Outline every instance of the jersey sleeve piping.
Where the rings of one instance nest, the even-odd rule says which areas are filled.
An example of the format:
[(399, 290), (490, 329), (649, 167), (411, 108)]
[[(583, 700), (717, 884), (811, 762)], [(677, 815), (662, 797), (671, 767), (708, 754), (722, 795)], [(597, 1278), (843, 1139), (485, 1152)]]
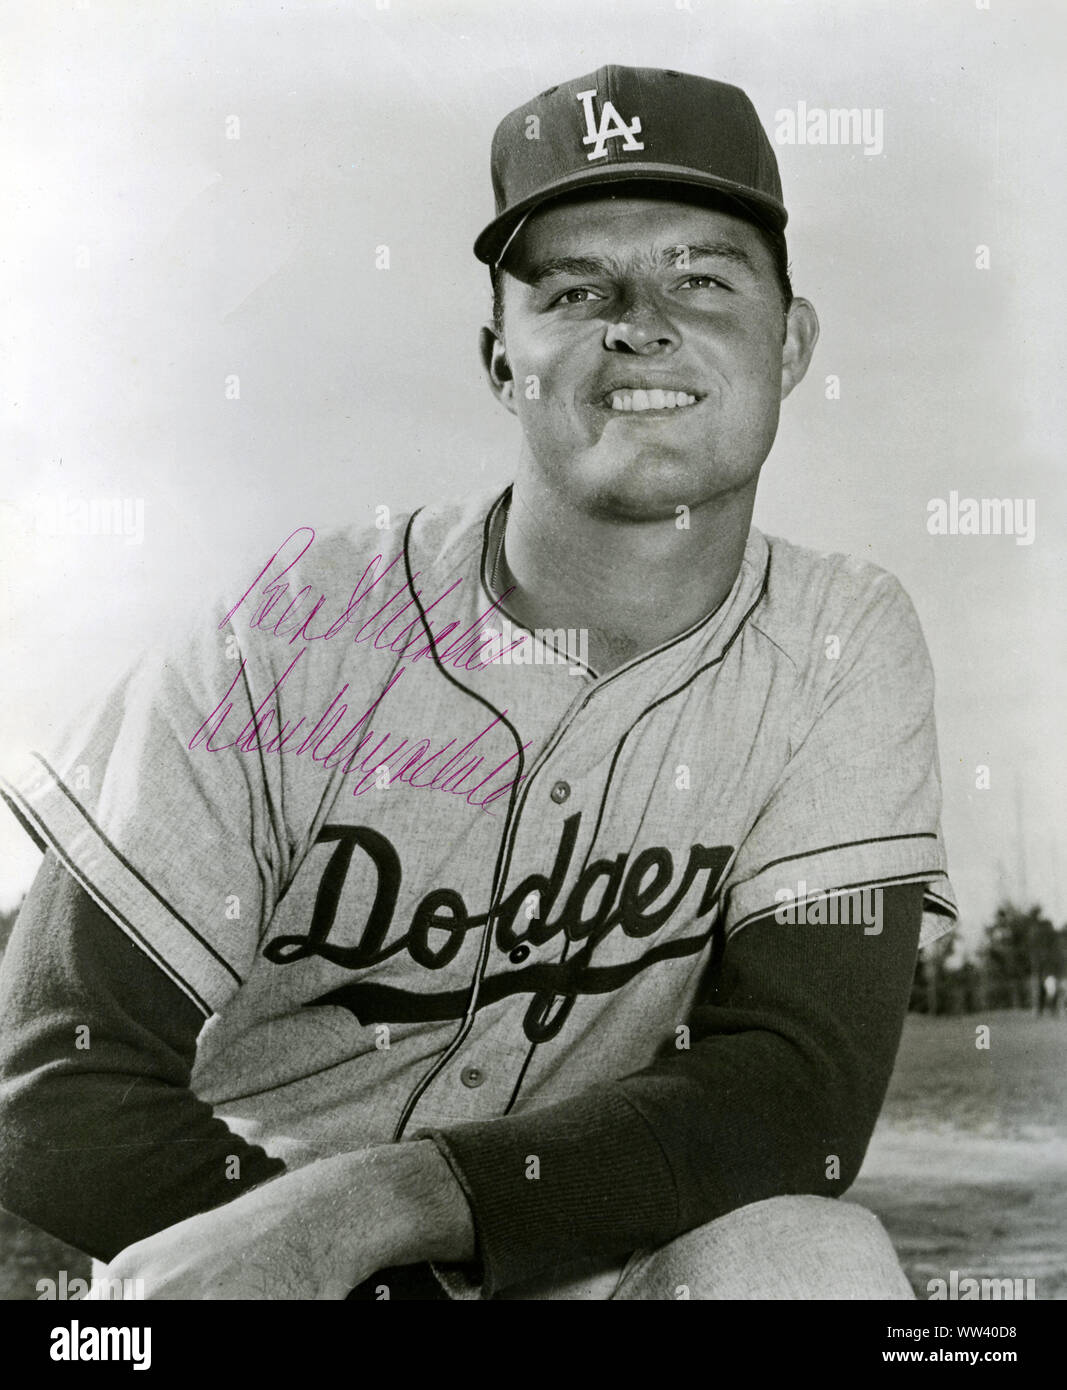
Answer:
[[(34, 838), (43, 838), (79, 882), (123, 930), (153, 957), (208, 1016), (242, 983), (240, 973), (153, 887), (104, 833), (42, 755), (33, 752), (16, 782), (8, 778), (0, 779), (4, 799), (15, 808), (20, 819), (34, 826)], [(164, 957), (159, 943), (173, 940), (175, 926), (181, 929), (183, 969), (179, 969), (170, 952)], [(105, 895), (97, 884), (109, 883), (109, 893)]]
[(916, 839), (928, 839), (936, 841), (938, 837), (934, 832), (925, 831), (893, 835), (869, 837), (834, 844), (815, 849), (810, 849), (774, 859), (764, 864), (749, 877), (756, 878), (768, 870), (781, 864), (800, 859), (805, 859), (839, 850), (858, 846)]
[(68, 873), (84, 890), (131, 939), (153, 963), (169, 977), (207, 1018), (212, 1017), (212, 1009), (189, 982), (183, 979), (152, 946), (137, 929), (97, 886), (85, 878), (60, 845), (50, 834), (43, 822), (39, 822), (31, 808), (23, 808), (16, 802), (7, 786), (0, 786), (0, 795), (43, 852), (51, 850)]
[(919, 944), (921, 950), (954, 929), (959, 912), (954, 902), (931, 887), (931, 881), (948, 878), (943, 868), (922, 868), (878, 878), (866, 878), (858, 881), (810, 891), (784, 902), (777, 901), (748, 912), (742, 917), (730, 923), (726, 930), (726, 939), (732, 939), (736, 933), (756, 920), (770, 916), (783, 907), (797, 909), (818, 900), (836, 898), (867, 889), (881, 889), (912, 883), (925, 884), (922, 921)]

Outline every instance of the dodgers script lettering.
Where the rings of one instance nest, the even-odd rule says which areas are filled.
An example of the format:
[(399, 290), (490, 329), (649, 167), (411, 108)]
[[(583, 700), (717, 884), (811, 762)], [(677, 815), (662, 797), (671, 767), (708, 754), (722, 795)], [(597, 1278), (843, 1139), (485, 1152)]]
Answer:
[[(631, 859), (625, 854), (587, 864), (553, 917), (571, 862), (582, 818), (579, 812), (566, 820), (550, 875), (529, 875), (488, 911), (472, 915), (461, 895), (447, 886), (434, 889), (419, 902), (404, 933), (389, 940), (403, 873), (399, 855), (386, 836), (368, 826), (326, 825), (317, 841), (336, 845), (320, 884), (308, 934), (278, 936), (263, 949), (266, 959), (283, 966), (314, 955), (355, 972), (372, 966), (406, 949), (412, 961), (429, 971), (440, 970), (457, 957), (469, 932), (493, 925), (496, 947), (504, 954), (524, 941), (539, 947), (561, 934), (581, 947), (568, 959), (489, 976), (480, 984), (479, 1009), (514, 994), (532, 994), (523, 1027), (530, 1042), (545, 1041), (560, 1031), (578, 995), (610, 993), (658, 961), (698, 953), (708, 943), (711, 927), (695, 936), (667, 940), (626, 963), (597, 967), (591, 963), (594, 950), (616, 926), (629, 938), (640, 939), (656, 934), (679, 908), (702, 872), (707, 874), (701, 899), (691, 917), (696, 922), (715, 907), (723, 873), (733, 854), (732, 847), (692, 845), (678, 886), (665, 898), (675, 879), (674, 858), (665, 846), (647, 847)], [(312, 1001), (307, 1007), (337, 1005), (349, 1009), (361, 1024), (437, 1021), (462, 1018), (469, 1001), (470, 987), (439, 993), (420, 993), (355, 980)], [(356, 850), (369, 857), (378, 877), (375, 896), (358, 942), (348, 946), (331, 939), (342, 890)], [(519, 910), (531, 893), (539, 894), (544, 916), (527, 921)]]

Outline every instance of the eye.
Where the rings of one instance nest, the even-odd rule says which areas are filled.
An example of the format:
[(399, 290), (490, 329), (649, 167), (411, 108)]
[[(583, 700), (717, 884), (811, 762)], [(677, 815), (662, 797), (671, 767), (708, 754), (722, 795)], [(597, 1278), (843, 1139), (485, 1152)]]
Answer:
[(564, 291), (553, 300), (553, 305), (575, 305), (589, 302), (593, 298), (597, 297), (595, 291), (589, 288), (579, 286)]
[(691, 286), (699, 289), (708, 288), (730, 289), (728, 285), (723, 281), (713, 276), (705, 274), (687, 276), (679, 287), (684, 289)]

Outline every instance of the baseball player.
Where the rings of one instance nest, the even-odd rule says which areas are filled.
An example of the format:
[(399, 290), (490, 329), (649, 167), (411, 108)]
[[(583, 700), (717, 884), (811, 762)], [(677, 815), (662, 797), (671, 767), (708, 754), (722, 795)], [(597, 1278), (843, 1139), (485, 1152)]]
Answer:
[(877, 1220), (840, 1197), (858, 1171), (892, 1072), (919, 944), (950, 930), (955, 913), (943, 847), (931, 669), (917, 618), (897, 580), (876, 567), (765, 536), (750, 524), (758, 477), (776, 433), (780, 403), (805, 375), (819, 331), (813, 306), (790, 291), (777, 161), (750, 101), (738, 88), (677, 72), (610, 66), (551, 88), (504, 118), (492, 143), (496, 214), (474, 245), (492, 275), (495, 319), (481, 333), (487, 380), (523, 435), (511, 486), (418, 510), (384, 531), (360, 524), (325, 535), (299, 526), (182, 643), (144, 657), (62, 743), (5, 781), (7, 799), (46, 853), (4, 962), (0, 1200), (146, 1286), (149, 1297), (911, 1298), (910, 1287)]

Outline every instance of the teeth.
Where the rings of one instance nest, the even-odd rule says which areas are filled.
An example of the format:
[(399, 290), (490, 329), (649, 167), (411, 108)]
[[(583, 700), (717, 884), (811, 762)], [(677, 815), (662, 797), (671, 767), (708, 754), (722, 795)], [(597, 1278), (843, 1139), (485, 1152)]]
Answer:
[(658, 389), (645, 390), (641, 389), (616, 391), (611, 393), (610, 403), (613, 410), (638, 412), (686, 407), (696, 404), (696, 397), (680, 391), (666, 391)]

